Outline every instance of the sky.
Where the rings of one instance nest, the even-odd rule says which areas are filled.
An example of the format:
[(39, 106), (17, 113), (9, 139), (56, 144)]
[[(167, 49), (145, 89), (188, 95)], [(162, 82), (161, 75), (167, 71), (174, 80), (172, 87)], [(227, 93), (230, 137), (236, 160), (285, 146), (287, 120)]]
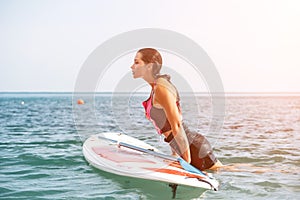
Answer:
[[(83, 64), (90, 54), (101, 44), (111, 38), (127, 31), (144, 28), (157, 28), (171, 30), (184, 35), (194, 41), (203, 48), (213, 62), (221, 78), (225, 92), (300, 92), (300, 0), (216, 0), (204, 1), (154, 0), (150, 1), (130, 0), (91, 1), (51, 0), (17, 0), (0, 0), (0, 92), (72, 92), (79, 72)], [(114, 63), (116, 71), (111, 70), (115, 78), (106, 80), (104, 90), (114, 90), (116, 80), (123, 74), (117, 71), (129, 72), (133, 54), (128, 54), (126, 58), (121, 58)], [(174, 61), (169, 63), (176, 65)]]

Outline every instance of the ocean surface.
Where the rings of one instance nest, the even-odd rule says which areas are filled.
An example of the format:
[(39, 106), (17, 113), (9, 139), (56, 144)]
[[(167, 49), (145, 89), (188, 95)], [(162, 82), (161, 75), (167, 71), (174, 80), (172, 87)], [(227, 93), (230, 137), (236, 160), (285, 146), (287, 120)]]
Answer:
[[(152, 144), (166, 152), (170, 149), (162, 140), (149, 121), (145, 119), (141, 101), (146, 99), (147, 95), (133, 96), (128, 99), (126, 95), (113, 97), (109, 94), (98, 94), (92, 99), (83, 97), (85, 104), (77, 105), (77, 99), (72, 99), (72, 94), (64, 93), (0, 93), (0, 199), (52, 199), (126, 199), (130, 200), (143, 199), (160, 199), (153, 195), (159, 191), (150, 191), (142, 186), (129, 186), (123, 183), (117, 178), (92, 167), (85, 160), (82, 153), (82, 143), (89, 135), (100, 132), (121, 131)], [(193, 199), (249, 199), (253, 200), (266, 199), (300, 199), (300, 95), (289, 96), (285, 95), (271, 96), (265, 95), (251, 96), (241, 96), (236, 95), (226, 97), (225, 116), (222, 129), (210, 133), (213, 106), (210, 98), (204, 96), (192, 97), (182, 97), (182, 110), (184, 119), (191, 129), (195, 129), (205, 135), (211, 143), (218, 158), (224, 164), (234, 166), (229, 170), (223, 170), (212, 173), (220, 182), (219, 191), (207, 191)]]

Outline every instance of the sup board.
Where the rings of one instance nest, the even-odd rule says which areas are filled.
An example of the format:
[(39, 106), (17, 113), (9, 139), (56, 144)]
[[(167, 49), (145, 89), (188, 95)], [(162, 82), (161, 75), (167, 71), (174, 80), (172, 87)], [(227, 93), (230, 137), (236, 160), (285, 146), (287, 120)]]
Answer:
[(200, 190), (217, 190), (219, 186), (218, 181), (209, 174), (202, 174), (190, 172), (184, 169), (177, 160), (177, 159), (171, 156), (164, 154), (154, 147), (142, 141), (122, 133), (111, 132), (107, 132), (90, 136), (83, 144), (83, 154), (88, 163), (97, 168), (103, 171), (121, 176), (166, 183), (173, 187), (173, 198), (175, 195), (177, 186), (186, 186), (196, 188)]

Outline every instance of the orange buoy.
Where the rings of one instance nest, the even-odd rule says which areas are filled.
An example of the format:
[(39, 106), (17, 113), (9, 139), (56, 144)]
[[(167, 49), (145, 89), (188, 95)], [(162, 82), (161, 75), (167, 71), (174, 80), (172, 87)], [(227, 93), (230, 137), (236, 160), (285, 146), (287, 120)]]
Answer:
[(77, 102), (77, 104), (81, 105), (85, 103), (84, 102), (82, 99), (78, 99)]

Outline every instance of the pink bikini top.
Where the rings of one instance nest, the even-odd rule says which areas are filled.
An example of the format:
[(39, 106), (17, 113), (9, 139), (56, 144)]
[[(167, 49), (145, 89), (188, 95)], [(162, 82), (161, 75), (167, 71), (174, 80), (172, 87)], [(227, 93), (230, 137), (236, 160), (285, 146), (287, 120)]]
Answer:
[[(156, 129), (159, 134), (161, 134), (163, 133), (171, 130), (171, 126), (169, 122), (163, 109), (164, 108), (157, 108), (153, 106), (153, 95), (154, 93), (152, 89), (150, 96), (147, 100), (142, 103), (144, 108), (145, 108), (145, 112), (146, 118), (152, 122)], [(177, 93), (177, 99), (176, 103), (179, 110), (180, 112), (180, 106), (178, 92)]]

